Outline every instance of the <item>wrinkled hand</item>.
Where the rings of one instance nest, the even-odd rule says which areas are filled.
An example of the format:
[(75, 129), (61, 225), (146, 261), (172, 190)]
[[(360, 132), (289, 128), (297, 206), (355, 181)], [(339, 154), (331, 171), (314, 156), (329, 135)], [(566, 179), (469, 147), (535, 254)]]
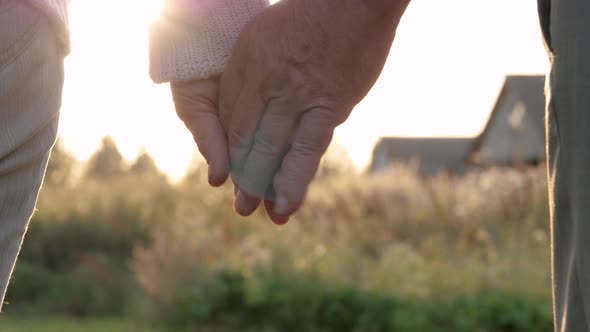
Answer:
[(409, 0), (287, 0), (273, 6), (258, 16), (246, 26), (222, 77), (220, 87), (220, 118), (227, 132), (232, 178), (239, 188), (234, 208), (240, 215), (248, 215), (255, 211), (263, 198), (269, 215), (274, 222), (283, 223), (300, 207), (308, 187), (316, 172), (321, 158), (331, 141), (334, 129), (347, 119), (353, 108), (369, 91), (381, 72), (395, 34), (395, 28)]
[(219, 78), (204, 80), (199, 80), (188, 82), (172, 82), (171, 85), (172, 94), (177, 114), (192, 134), (200, 152), (208, 163), (208, 179), (210, 184), (216, 187), (222, 185), (228, 177), (229, 169), (229, 162), (226, 135), (218, 116), (218, 98)]

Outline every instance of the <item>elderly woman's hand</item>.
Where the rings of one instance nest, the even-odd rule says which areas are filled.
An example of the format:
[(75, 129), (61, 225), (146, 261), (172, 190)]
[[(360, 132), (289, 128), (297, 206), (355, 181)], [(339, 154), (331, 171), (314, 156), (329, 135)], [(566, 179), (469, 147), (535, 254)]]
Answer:
[(171, 82), (171, 89), (176, 111), (179, 117), (192, 134), (200, 152), (208, 163), (208, 177), (209, 183), (213, 186), (220, 186), (226, 181), (229, 171), (229, 162), (226, 135), (219, 119), (218, 106), (218, 96), (219, 78), (215, 78), (204, 80), (198, 80), (187, 82)]
[(285, 0), (261, 13), (246, 26), (222, 77), (220, 88), (220, 118), (227, 132), (232, 178), (238, 187), (235, 208), (242, 215), (249, 215), (257, 208), (261, 200), (266, 198), (266, 207), (271, 219), (277, 223), (284, 223), (300, 206), (321, 159), (332, 138), (334, 129), (347, 119), (353, 108), (368, 92), (380, 74), (392, 43), (399, 20), (410, 0)]

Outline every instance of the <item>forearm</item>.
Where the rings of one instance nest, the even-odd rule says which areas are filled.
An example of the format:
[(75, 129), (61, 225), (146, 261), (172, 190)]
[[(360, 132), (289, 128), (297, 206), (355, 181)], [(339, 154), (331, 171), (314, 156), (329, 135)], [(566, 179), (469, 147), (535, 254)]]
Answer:
[(165, 4), (161, 17), (152, 25), (150, 33), (150, 75), (154, 81), (158, 83), (170, 81), (186, 81), (209, 78), (221, 73), (230, 55), (242, 29), (248, 21), (269, 5), (268, 0), (168, 0)]

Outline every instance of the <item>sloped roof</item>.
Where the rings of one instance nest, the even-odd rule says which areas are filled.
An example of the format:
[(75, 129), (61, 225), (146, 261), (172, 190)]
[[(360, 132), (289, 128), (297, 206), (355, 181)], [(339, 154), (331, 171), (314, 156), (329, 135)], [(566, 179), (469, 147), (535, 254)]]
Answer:
[(474, 143), (473, 152), (477, 152), (480, 148), (486, 136), (490, 131), (499, 115), (502, 110), (503, 105), (502, 101), (510, 94), (515, 94), (524, 105), (527, 111), (526, 119), (533, 127), (538, 129), (540, 137), (544, 137), (544, 124), (545, 100), (544, 91), (545, 77), (541, 75), (510, 75), (507, 76), (485, 127)]
[(544, 86), (544, 76), (536, 75), (526, 76), (522, 75), (512, 75), (507, 77), (485, 127), (481, 134), (474, 138), (458, 138), (436, 137), (425, 138), (399, 137), (387, 137), (381, 138), (374, 148), (372, 162), (370, 170), (377, 171), (394, 162), (408, 162), (414, 160), (419, 161), (421, 171), (427, 174), (434, 174), (443, 169), (457, 170), (462, 172), (471, 159), (480, 149), (482, 144), (498, 119), (504, 105), (503, 101), (508, 97), (517, 98), (519, 102), (523, 103), (526, 110), (525, 119), (535, 131), (540, 131), (534, 136), (544, 137), (544, 111), (545, 107)]
[(376, 171), (378, 157), (385, 157), (390, 163), (395, 162), (406, 162), (415, 161), (419, 162), (420, 170), (427, 174), (434, 174), (444, 169), (464, 168), (466, 163), (467, 157), (474, 141), (472, 138), (420, 137), (416, 138), (410, 137), (383, 137), (377, 144), (373, 152), (373, 163), (370, 169)]

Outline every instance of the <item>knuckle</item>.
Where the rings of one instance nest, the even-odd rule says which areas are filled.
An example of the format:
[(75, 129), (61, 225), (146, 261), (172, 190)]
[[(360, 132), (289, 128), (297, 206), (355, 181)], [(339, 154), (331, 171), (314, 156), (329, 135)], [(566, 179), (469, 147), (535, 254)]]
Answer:
[(277, 155), (281, 153), (282, 149), (278, 144), (274, 143), (263, 135), (257, 134), (255, 138), (254, 148), (257, 153), (264, 156), (273, 156)]
[(344, 112), (334, 111), (340, 109), (335, 100), (331, 98), (322, 97), (318, 99), (317, 108), (316, 108), (310, 112), (314, 122), (322, 126), (327, 129), (333, 129), (346, 120), (349, 112)]
[(228, 131), (228, 136), (229, 144), (233, 147), (239, 149), (249, 148), (251, 144), (250, 139), (249, 139), (238, 130), (234, 127), (230, 127)]
[(320, 149), (316, 142), (308, 139), (301, 139), (303, 140), (298, 140), (293, 143), (291, 148), (298, 157), (307, 159), (315, 157), (319, 152)]
[(333, 119), (333, 124), (334, 128), (345, 122), (348, 118), (352, 111), (352, 109), (341, 112), (334, 112)]

